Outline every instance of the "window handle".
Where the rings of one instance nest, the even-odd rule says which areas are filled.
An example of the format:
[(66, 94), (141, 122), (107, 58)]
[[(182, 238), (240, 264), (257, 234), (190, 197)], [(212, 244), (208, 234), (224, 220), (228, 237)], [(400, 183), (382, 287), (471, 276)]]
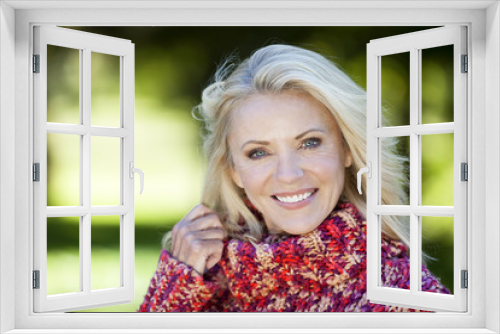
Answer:
[(129, 168), (130, 172), (129, 175), (131, 179), (134, 179), (134, 173), (139, 173), (140, 179), (140, 194), (142, 194), (144, 187), (144, 174), (142, 170), (137, 168), (134, 168), (134, 163), (132, 162), (129, 163)]
[(371, 178), (371, 162), (367, 162), (368, 167), (361, 168), (358, 172), (357, 175), (357, 188), (360, 195), (362, 194), (361, 185), (361, 178), (363, 173), (367, 173), (367, 177), (370, 178)]

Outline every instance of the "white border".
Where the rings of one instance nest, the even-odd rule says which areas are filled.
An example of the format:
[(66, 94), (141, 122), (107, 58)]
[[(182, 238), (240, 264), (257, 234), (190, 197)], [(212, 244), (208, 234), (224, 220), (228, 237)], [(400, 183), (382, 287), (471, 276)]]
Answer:
[[(2, 300), (0, 312), (2, 331), (19, 328), (9, 333), (55, 333), (55, 327), (65, 332), (94, 333), (100, 332), (117, 333), (201, 332), (203, 328), (255, 328), (255, 330), (239, 330), (239, 332), (270, 332), (269, 328), (299, 328), (300, 333), (314, 325), (315, 332), (383, 333), (398, 332), (457, 333), (462, 332), (492, 333), (500, 331), (498, 277), (500, 265), (498, 255), (500, 209), (498, 204), (500, 199), (498, 118), (499, 94), (499, 19), (498, 1), (455, 1), (449, 2), (435, 1), (433, 6), (446, 4), (450, 8), (457, 3), (477, 8), (490, 5), (489, 9), (457, 10), (386, 10), (376, 1), (369, 1), (373, 10), (303, 9), (259, 10), (263, 2), (255, 2), (250, 10), (209, 9), (169, 10), (22, 10), (16, 11), (16, 78), (15, 123), (12, 109), (4, 107), (4, 96), (14, 91), (11, 85), (15, 78), (2, 76), (0, 93), (2, 97), (1, 114), (4, 126), (15, 125), (16, 145), (15, 231), (16, 243), (5, 236), (4, 231), (12, 232), (12, 220), (5, 220), (2, 211), (1, 232)], [(389, 315), (352, 314), (332, 315), (321, 314), (300, 316), (295, 314), (271, 315), (254, 314), (206, 315), (174, 314), (167, 317), (150, 314), (108, 315), (84, 314), (78, 316), (55, 314), (33, 316), (27, 313), (31, 305), (29, 285), (30, 264), (25, 261), (29, 254), (30, 202), (27, 198), (31, 185), (28, 179), (30, 163), (30, 106), (26, 97), (30, 91), (29, 74), (29, 24), (34, 23), (53, 23), (71, 25), (91, 25), (103, 21), (111, 25), (194, 25), (269, 24), (308, 25), (369, 25), (387, 22), (395, 25), (444, 23), (457, 24), (471, 23), (473, 87), (472, 108), (474, 117), (469, 119), (469, 132), (474, 135), (471, 147), (473, 165), (470, 169), (473, 208), (471, 212), (474, 230), (470, 230), (474, 246), (470, 251), (472, 255), (470, 278), (471, 312), (465, 315), (447, 314), (427, 314), (425, 323), (415, 324), (429, 328), (453, 326), (451, 330), (404, 330), (399, 327), (420, 316), (403, 314)], [(13, 64), (3, 54), (13, 57), (13, 50), (9, 50), (4, 35), (12, 36), (12, 21), (9, 30), (2, 29), (0, 38), (2, 52), (1, 69)], [(132, 330), (142, 317), (157, 330)], [(10, 168), (3, 159), (0, 174), (2, 182)], [(106, 330), (69, 331), (62, 328), (83, 328), (89, 326)], [(0, 19), (13, 12), (3, 2)], [(7, 147), (6, 154), (13, 154), (1, 131), (2, 148)], [(485, 234), (489, 251), (488, 266), (485, 266)], [(11, 292), (14, 271), (17, 278), (15, 294)], [(12, 314), (11, 307), (15, 307), (15, 323), (8, 319)], [(329, 4), (338, 3), (345, 7), (347, 2), (337, 1), (323, 2)], [(52, 4), (56, 2), (37, 1), (37, 5)], [(15, 248), (16, 266), (10, 259)], [(320, 330), (334, 326), (345, 330)], [(53, 328), (49, 331), (35, 331), (42, 327)], [(188, 322), (192, 330), (181, 330)], [(218, 330), (212, 332), (235, 332), (238, 330)], [(391, 4), (398, 7), (404, 1), (398, 1)], [(88, 7), (99, 2), (86, 1)], [(7, 207), (2, 198), (1, 209)], [(294, 332), (288, 329), (273, 332)], [(8, 1), (15, 6), (19, 1)], [(294, 4), (306, 2), (294, 0)], [(193, 3), (186, 2), (187, 9)], [(485, 184), (486, 171), (489, 178)], [(13, 186), (7, 189), (12, 194)], [(173, 330), (164, 330), (167, 325)], [(485, 283), (489, 285), (485, 294)], [(319, 2), (311, 2), (311, 7)], [(490, 223), (485, 224), (486, 216)], [(485, 72), (485, 61), (488, 68)]]
[[(496, 258), (491, 266), (486, 259), (485, 278), (488, 291), (485, 297), (486, 306), (486, 328), (492, 328), (496, 333), (500, 332), (500, 302), (500, 284), (498, 280), (500, 276), (499, 256), (500, 252), (500, 223), (500, 190), (500, 177), (499, 173), (500, 159), (500, 138), (499, 134), (500, 124), (499, 112), (500, 108), (500, 83), (500, 5), (498, 2), (487, 10), (486, 14), (485, 62), (486, 78), (486, 96), (485, 125), (486, 130), (484, 159), (485, 175), (489, 176), (484, 188), (485, 192), (486, 218), (490, 221), (498, 223), (486, 224), (485, 245), (492, 257)], [(486, 255), (487, 260), (491, 257)]]
[(12, 306), (15, 299), (14, 289), (11, 288), (15, 285), (15, 259), (13, 255), (15, 227), (13, 223), (15, 219), (15, 206), (14, 195), (16, 190), (14, 177), (15, 171), (15, 129), (15, 91), (14, 87), (15, 69), (15, 11), (10, 7), (0, 2), (0, 129), (0, 256), (0, 334), (9, 329), (14, 328), (15, 311)]
[(334, 1), (330, 0), (241, 0), (237, 1), (229, 0), (120, 0), (72, 0), (68, 1), (54, 0), (50, 1), (30, 0), (3, 0), (4, 2), (17, 9), (114, 9), (118, 8), (123, 9), (159, 9), (163, 8), (170, 9), (247, 9), (274, 9), (278, 8), (283, 9), (365, 9), (370, 8), (383, 9), (485, 9), (498, 1), (492, 0), (481, 0), (453, 1), (454, 3), (450, 5), (450, 0), (423, 0), (415, 1), (401, 0), (396, 3), (390, 0), (381, 1), (365, 0)]

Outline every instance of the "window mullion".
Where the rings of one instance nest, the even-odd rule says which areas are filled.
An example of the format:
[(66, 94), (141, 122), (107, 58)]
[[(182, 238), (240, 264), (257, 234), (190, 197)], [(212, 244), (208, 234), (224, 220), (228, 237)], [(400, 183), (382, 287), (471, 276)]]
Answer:
[(418, 206), (412, 207), (408, 205), (375, 205), (372, 210), (374, 214), (381, 215), (397, 215), (408, 216), (413, 213), (419, 216), (451, 217), (454, 217), (455, 213), (455, 210), (453, 206)]
[(121, 82), (120, 86), (121, 94), (121, 126), (124, 131), (128, 131), (128, 135), (122, 138), (121, 162), (122, 162), (121, 174), (122, 205), (131, 211), (121, 217), (120, 237), (121, 241), (120, 257), (121, 263), (121, 280), (122, 286), (128, 289), (131, 299), (135, 297), (133, 289), (134, 283), (134, 260), (135, 255), (134, 238), (134, 179), (130, 177), (130, 162), (134, 162), (134, 80), (134, 71), (133, 71), (135, 59), (133, 47), (128, 54), (120, 58), (121, 70)]
[(125, 137), (131, 134), (128, 129), (121, 128), (117, 128), (89, 126), (69, 124), (51, 123), (47, 123), (47, 133), (61, 134), (82, 135), (89, 133), (94, 136), (115, 137)]
[(455, 126), (453, 122), (446, 123), (421, 124), (410, 126), (404, 126), (382, 127), (371, 130), (373, 135), (380, 138), (389, 137), (408, 136), (413, 133), (420, 135), (445, 134), (450, 133), (454, 133)]
[(410, 206), (411, 210), (410, 217), (410, 247), (411, 251), (410, 260), (410, 290), (412, 294), (418, 292), (421, 285), (421, 280), (420, 269), (421, 265), (420, 260), (421, 249), (419, 248), (420, 232), (420, 217), (415, 213), (415, 209), (419, 206), (420, 202), (420, 136), (416, 134), (414, 129), (419, 125), (421, 80), (420, 69), (420, 51), (415, 48), (410, 51), (410, 126), (412, 129), (410, 136)]
[[(91, 289), (91, 216), (90, 212), (91, 202), (91, 133), (89, 131), (82, 136), (81, 163), (81, 185), (82, 197), (81, 199), (83, 208), (88, 211), (81, 219), (81, 237), (80, 250), (81, 272), (84, 292), (90, 293)], [(91, 124), (91, 52), (89, 48), (85, 48), (82, 52), (81, 71), (81, 77), (82, 79), (80, 88), (81, 110), (81, 120), (84, 127), (90, 128)]]

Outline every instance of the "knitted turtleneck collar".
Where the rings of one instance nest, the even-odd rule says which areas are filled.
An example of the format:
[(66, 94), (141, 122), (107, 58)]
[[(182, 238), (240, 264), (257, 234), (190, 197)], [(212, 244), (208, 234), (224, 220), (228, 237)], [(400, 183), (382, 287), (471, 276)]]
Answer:
[[(231, 294), (238, 296), (247, 296), (247, 300), (281, 289), (307, 291), (309, 287), (315, 290), (332, 288), (339, 291), (344, 290), (348, 284), (353, 284), (360, 279), (365, 283), (366, 267), (366, 244), (365, 221), (354, 205), (347, 203), (340, 203), (330, 215), (314, 230), (305, 235), (278, 237), (270, 235), (264, 237), (261, 242), (255, 244), (235, 239), (229, 241), (220, 264), (228, 283)], [(393, 258), (406, 254), (406, 248), (402, 243), (385, 241), (383, 249), (386, 257)]]

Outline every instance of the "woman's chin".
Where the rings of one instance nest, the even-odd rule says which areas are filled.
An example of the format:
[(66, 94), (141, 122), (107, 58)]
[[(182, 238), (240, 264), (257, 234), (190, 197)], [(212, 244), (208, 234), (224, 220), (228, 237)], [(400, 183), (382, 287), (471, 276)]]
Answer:
[(294, 219), (293, 221), (284, 221), (277, 224), (278, 228), (275, 228), (269, 231), (271, 234), (284, 235), (304, 235), (309, 233), (313, 231), (320, 225), (322, 221), (312, 221), (309, 219), (305, 220), (298, 220)]

